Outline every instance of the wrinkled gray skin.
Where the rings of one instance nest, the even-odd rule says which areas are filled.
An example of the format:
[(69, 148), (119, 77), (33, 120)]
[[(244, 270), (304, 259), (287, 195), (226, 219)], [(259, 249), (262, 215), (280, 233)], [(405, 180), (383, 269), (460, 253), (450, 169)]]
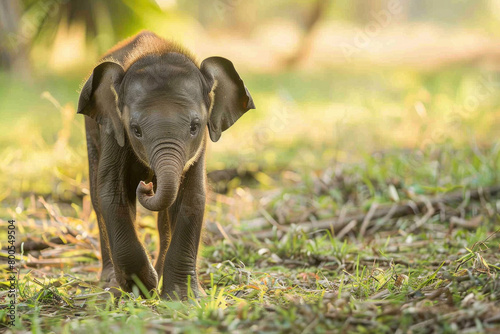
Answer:
[[(252, 99), (230, 61), (219, 57), (206, 58), (199, 68), (187, 57), (181, 53), (171, 52), (141, 57), (125, 71), (122, 66), (125, 56), (138, 45), (137, 40), (146, 35), (164, 41), (152, 33), (143, 32), (109, 55), (114, 61), (105, 61), (96, 67), (80, 93), (78, 112), (85, 115), (92, 203), (98, 217), (102, 257), (101, 280), (111, 286), (118, 285), (126, 291), (131, 291), (136, 276), (149, 291), (155, 288), (163, 275), (162, 297), (186, 299), (189, 276), (194, 294), (198, 297), (199, 291), (196, 268), (197, 256), (205, 204), (205, 149), (208, 132), (212, 141), (217, 141), (222, 133), (248, 110), (254, 108)], [(136, 198), (145, 208), (158, 212), (158, 225), (160, 240), (159, 255), (154, 266), (139, 239), (134, 225), (136, 213)]]

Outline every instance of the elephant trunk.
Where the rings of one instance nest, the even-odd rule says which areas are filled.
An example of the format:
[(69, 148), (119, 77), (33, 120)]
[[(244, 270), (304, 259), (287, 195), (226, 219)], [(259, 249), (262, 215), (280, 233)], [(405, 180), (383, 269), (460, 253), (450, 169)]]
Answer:
[(183, 168), (182, 162), (184, 157), (183, 150), (170, 148), (157, 149), (152, 155), (151, 164), (153, 170), (156, 176), (157, 183), (156, 194), (153, 190), (153, 186), (152, 182), (147, 184), (142, 181), (139, 184), (136, 191), (139, 202), (147, 209), (153, 211), (161, 211), (170, 207), (176, 199), (180, 185)]

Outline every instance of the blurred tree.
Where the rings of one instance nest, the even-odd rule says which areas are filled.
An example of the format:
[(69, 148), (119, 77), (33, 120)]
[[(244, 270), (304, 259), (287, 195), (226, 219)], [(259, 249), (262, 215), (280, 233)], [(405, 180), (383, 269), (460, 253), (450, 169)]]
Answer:
[[(87, 38), (93, 41), (96, 36), (109, 36), (109, 38), (98, 39), (96, 45), (102, 54), (117, 40), (135, 33), (141, 27), (145, 26), (144, 21), (147, 20), (147, 15), (153, 12), (162, 12), (154, 0), (54, 0), (0, 0), (0, 67), (20, 74), (29, 73), (29, 54), (32, 44), (43, 37), (45, 42), (49, 44), (55, 36), (58, 29), (62, 23), (69, 25), (78, 24), (84, 24)], [(100, 43), (103, 39), (107, 43)]]
[(310, 51), (314, 37), (314, 31), (316, 27), (320, 21), (325, 15), (327, 13), (327, 9), (330, 4), (333, 0), (316, 0), (309, 12), (305, 21), (302, 38), (294, 53), (284, 61), (284, 65), (289, 69), (294, 67), (298, 64), (305, 58), (306, 58)]
[(421, 0), (416, 1), (412, 0), (356, 0), (355, 3), (354, 20), (362, 24), (366, 24), (375, 20), (378, 13), (383, 11), (387, 11), (391, 8), (396, 7), (398, 8), (397, 20), (403, 20), (407, 19), (409, 10), (411, 6), (415, 4), (419, 4)]
[(197, 19), (205, 28), (217, 27), (221, 27), (235, 31), (241, 34), (245, 34), (250, 33), (255, 26), (258, 18), (257, 16), (258, 10), (261, 5), (258, 1), (230, 0), (207, 0), (189, 1), (185, 0), (180, 3), (180, 7), (185, 10), (192, 13), (197, 13)]
[(30, 68), (28, 59), (26, 42), (20, 32), (20, 24), (22, 7), (19, 0), (4, 0), (0, 2), (0, 69), (5, 69), (15, 73), (22, 78), (27, 79), (30, 75)]
[(373, 13), (377, 12), (383, 8), (386, 1), (382, 0), (356, 0), (354, 5), (355, 9), (355, 15), (356, 15), (355, 19), (359, 22), (364, 24), (372, 20), (373, 20)]
[[(110, 40), (115, 40), (126, 37), (137, 32), (138, 27), (143, 27), (142, 23), (150, 12), (162, 12), (155, 0), (84, 0), (24, 0), (27, 6), (28, 11), (34, 7), (41, 7), (42, 3), (45, 8), (48, 2), (52, 2), (51, 6), (51, 10), (46, 13), (36, 33), (35, 39), (43, 34), (53, 36), (59, 25), (64, 22), (69, 24), (80, 23), (84, 24), (87, 38), (93, 38), (101, 34), (111, 35)], [(101, 53), (106, 51), (111, 45), (99, 45)]]

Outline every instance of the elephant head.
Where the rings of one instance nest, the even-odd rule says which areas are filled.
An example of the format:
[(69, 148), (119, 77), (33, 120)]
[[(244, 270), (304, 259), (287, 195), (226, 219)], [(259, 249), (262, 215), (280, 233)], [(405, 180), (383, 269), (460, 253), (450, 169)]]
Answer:
[(222, 132), (228, 128), (247, 111), (255, 108), (250, 94), (230, 61), (220, 57), (211, 57), (204, 60), (199, 67), (187, 56), (181, 53), (171, 52), (162, 54), (146, 54), (126, 68), (120, 64), (111, 60), (105, 61), (97, 66), (83, 87), (78, 104), (78, 112), (93, 118), (101, 127), (108, 141), (115, 141), (121, 148), (131, 148), (139, 160), (154, 172), (157, 182), (155, 192), (152, 183), (139, 182), (136, 192), (138, 200), (145, 208), (155, 211), (163, 210), (171, 206), (176, 199), (183, 175), (190, 165), (196, 161), (204, 147), (206, 140), (206, 126), (212, 142), (218, 141)]

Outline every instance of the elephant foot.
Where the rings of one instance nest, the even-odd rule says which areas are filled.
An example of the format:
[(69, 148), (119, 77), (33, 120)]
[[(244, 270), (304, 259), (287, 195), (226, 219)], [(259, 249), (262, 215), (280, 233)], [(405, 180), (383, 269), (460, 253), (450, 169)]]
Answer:
[[(116, 281), (123, 291), (128, 292), (133, 292), (133, 287), (138, 285), (135, 281), (139, 280), (147, 291), (150, 292), (156, 289), (158, 284), (158, 279), (155, 269), (150, 265), (146, 265), (143, 269), (137, 272), (131, 273), (125, 273), (119, 270), (115, 271), (116, 277)], [(144, 290), (138, 287), (140, 292), (142, 296), (146, 297)]]
[(198, 300), (202, 297), (207, 296), (206, 292), (200, 285), (196, 276), (195, 275), (191, 282), (190, 293), (188, 290), (188, 284), (186, 280), (175, 282), (170, 281), (164, 282), (163, 291), (162, 289), (161, 297), (162, 299), (171, 300), (177, 300), (186, 301), (189, 297), (193, 297)]
[(114, 280), (116, 281), (115, 277), (115, 273), (112, 265), (111, 263), (108, 265), (102, 267), (104, 268), (102, 268), (99, 281), (104, 283), (113, 281)]
[(102, 281), (102, 279), (99, 283), (99, 287), (109, 292), (116, 298), (118, 298), (122, 296), (122, 291), (120, 288), (120, 286), (115, 278), (114, 277), (108, 281)]
[(108, 291), (116, 298), (121, 297), (122, 293), (119, 288), (120, 287), (116, 279), (114, 270), (111, 262), (107, 262), (103, 267), (101, 272), (99, 281), (98, 285), (99, 287)]

